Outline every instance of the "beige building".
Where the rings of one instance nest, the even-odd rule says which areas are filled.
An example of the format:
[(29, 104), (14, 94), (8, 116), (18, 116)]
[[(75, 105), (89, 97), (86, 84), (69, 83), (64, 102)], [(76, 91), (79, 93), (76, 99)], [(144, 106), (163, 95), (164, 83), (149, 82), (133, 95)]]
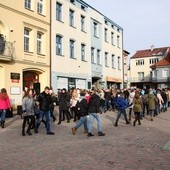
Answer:
[(168, 53), (169, 49), (169, 47), (165, 47), (155, 48), (152, 45), (150, 49), (139, 50), (131, 57), (130, 62), (130, 82), (131, 86), (134, 86), (140, 88), (145, 88), (156, 87), (157, 82), (156, 84), (153, 80), (152, 82), (152, 71), (151, 67), (152, 65), (157, 63), (166, 57)]
[(20, 0), (14, 1), (4, 0), (0, 0), (0, 75), (1, 79), (0, 84), (0, 88), (5, 87), (7, 90), (13, 105), (14, 106), (21, 104), (23, 92), (24, 87), (33, 88), (43, 90), (45, 86), (50, 84), (50, 20), (50, 0)]

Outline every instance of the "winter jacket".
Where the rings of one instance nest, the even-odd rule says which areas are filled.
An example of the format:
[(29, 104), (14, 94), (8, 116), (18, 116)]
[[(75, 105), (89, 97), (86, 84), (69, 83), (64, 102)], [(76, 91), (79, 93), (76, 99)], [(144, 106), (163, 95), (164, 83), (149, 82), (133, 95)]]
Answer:
[[(128, 101), (129, 104), (133, 103), (134, 95), (135, 97), (135, 92), (132, 92), (129, 94)], [(133, 108), (133, 105), (129, 107), (129, 108)]]
[(164, 101), (160, 93), (157, 93), (158, 102), (161, 106), (164, 102)]
[(69, 110), (67, 109), (71, 106), (69, 106), (70, 102), (70, 97), (67, 92), (63, 93), (60, 93), (59, 100), (59, 109), (65, 110)]
[(49, 111), (51, 109), (52, 99), (50, 94), (46, 94), (45, 92), (42, 92), (39, 96), (37, 100), (39, 103), (39, 109), (43, 111)]
[(100, 104), (100, 98), (97, 94), (93, 93), (95, 94), (92, 94), (90, 99), (89, 104), (88, 112), (91, 113), (98, 113), (101, 111), (99, 110)]
[(5, 94), (1, 93), (0, 94), (0, 110), (3, 110), (10, 109), (11, 105), (10, 106), (10, 101), (8, 96), (7, 95), (5, 99), (3, 95)]
[(153, 94), (149, 94), (147, 99), (148, 107), (149, 110), (154, 110), (156, 107), (157, 99), (155, 95)]
[(85, 97), (84, 98), (80, 97), (80, 101), (79, 99), (76, 105), (76, 109), (77, 107), (80, 117), (82, 117), (88, 115), (88, 105), (87, 101)]
[(136, 99), (138, 98), (134, 98), (133, 101), (133, 111), (136, 112), (142, 112), (143, 108), (142, 110), (143, 104), (142, 99), (140, 98)]
[(35, 103), (33, 97), (27, 97), (27, 96), (23, 98), (22, 103), (22, 107), (23, 113), (26, 113), (24, 114), (22, 115), (24, 116), (29, 116), (34, 115), (34, 107)]
[(129, 106), (130, 106), (127, 101), (124, 97), (118, 97), (115, 103), (116, 108), (119, 110), (124, 110)]

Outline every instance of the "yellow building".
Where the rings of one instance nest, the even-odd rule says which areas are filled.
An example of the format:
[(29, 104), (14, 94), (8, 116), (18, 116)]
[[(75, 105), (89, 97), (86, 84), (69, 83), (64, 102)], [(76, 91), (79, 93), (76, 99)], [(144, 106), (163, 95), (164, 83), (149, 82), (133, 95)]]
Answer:
[(50, 11), (47, 9), (50, 9), (50, 0), (20, 0), (14, 1), (4, 0), (0, 0), (0, 75), (1, 79), (0, 84), (0, 88), (6, 88), (11, 100), (12, 105), (16, 107), (17, 105), (21, 104), (23, 92), (24, 87), (25, 87), (43, 90), (46, 85), (49, 85), (50, 81), (50, 17)]

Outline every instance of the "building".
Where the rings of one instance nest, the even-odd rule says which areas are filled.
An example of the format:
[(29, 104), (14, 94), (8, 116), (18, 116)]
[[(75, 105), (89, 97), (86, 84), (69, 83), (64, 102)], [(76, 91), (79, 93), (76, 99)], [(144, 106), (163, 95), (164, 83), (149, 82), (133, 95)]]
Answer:
[(13, 1), (9, 1), (5, 0), (0, 2), (0, 9), (1, 13), (0, 18), (0, 73), (1, 79), (0, 84), (0, 88), (6, 88), (11, 99), (11, 101), (14, 107), (21, 104), (24, 86), (32, 89), (38, 89), (43, 90), (45, 86), (50, 84), (50, 20), (50, 1), (36, 0), (32, 1), (28, 0), (24, 0)]
[(152, 88), (160, 88), (158, 89), (166, 88), (170, 88), (170, 51), (168, 48), (167, 56), (166, 54), (165, 58), (160, 61), (156, 63), (151, 66), (152, 72), (151, 81), (156, 85)]
[[(130, 74), (131, 76), (129, 81), (130, 81), (131, 86), (135, 86), (139, 88), (147, 88), (156, 87), (158, 83), (157, 83), (154, 81), (152, 81), (152, 70), (150, 66), (154, 65), (155, 64), (164, 59), (167, 55), (170, 47), (168, 47), (154, 48), (152, 45), (150, 49), (142, 50), (138, 50), (130, 59)], [(159, 79), (161, 78), (162, 74), (158, 75), (160, 76)]]
[(55, 91), (64, 87), (67, 89), (74, 87), (83, 89), (100, 88), (122, 87), (123, 83), (123, 61), (122, 57), (123, 53), (123, 29), (98, 11), (92, 7), (88, 4), (81, 0), (53, 0), (51, 6), (52, 11), (51, 18), (51, 41), (51, 52), (52, 56), (51, 61), (51, 66), (52, 76), (51, 83)]
[(123, 69), (123, 73), (124, 77), (123, 78), (124, 84), (124, 88), (129, 88), (128, 79), (128, 75), (129, 77), (128, 72), (129, 65), (128, 62), (128, 55), (131, 53), (127, 52), (129, 51), (123, 50), (123, 64), (124, 62), (123, 66), (124, 68)]

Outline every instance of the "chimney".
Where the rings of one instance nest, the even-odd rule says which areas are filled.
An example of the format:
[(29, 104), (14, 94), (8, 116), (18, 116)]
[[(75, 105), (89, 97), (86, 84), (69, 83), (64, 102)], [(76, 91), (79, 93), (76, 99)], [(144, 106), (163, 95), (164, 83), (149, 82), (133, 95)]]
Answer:
[(154, 47), (154, 45), (151, 45), (151, 51), (153, 51)]

